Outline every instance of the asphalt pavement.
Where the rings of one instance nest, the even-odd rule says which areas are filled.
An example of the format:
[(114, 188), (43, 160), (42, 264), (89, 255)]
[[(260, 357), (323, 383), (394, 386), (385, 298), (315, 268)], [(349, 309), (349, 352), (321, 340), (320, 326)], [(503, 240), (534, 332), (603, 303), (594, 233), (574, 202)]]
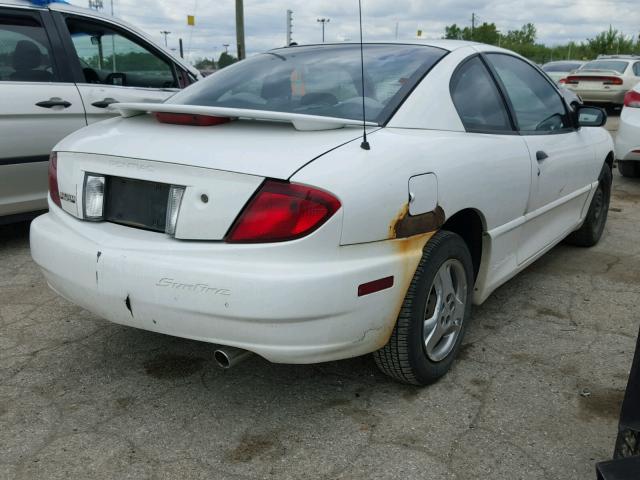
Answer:
[(615, 169), (613, 198), (606, 232), (598, 247), (584, 249), (561, 245), (498, 290), (481, 306), (476, 308), (458, 363), (442, 381), (423, 389), (396, 384), (377, 371), (370, 357), (310, 366), (275, 365), (255, 356), (227, 372), (215, 367), (211, 345), (113, 325), (57, 297), (47, 286), (29, 254), (28, 224), (0, 227), (0, 479), (337, 479), (576, 480), (595, 479), (594, 463), (612, 456), (619, 412), (639, 326), (640, 260), (640, 181), (621, 178)]

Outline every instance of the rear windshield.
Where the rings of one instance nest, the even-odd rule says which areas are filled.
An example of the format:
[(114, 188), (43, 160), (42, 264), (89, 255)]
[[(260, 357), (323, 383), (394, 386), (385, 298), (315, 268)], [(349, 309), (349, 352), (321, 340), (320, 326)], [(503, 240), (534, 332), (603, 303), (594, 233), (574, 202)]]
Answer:
[(596, 60), (586, 63), (582, 68), (582, 70), (611, 70), (615, 71), (619, 73), (623, 73), (628, 66), (628, 62), (623, 61), (605, 60)]
[(560, 63), (555, 63), (543, 65), (542, 69), (546, 72), (570, 72), (574, 70), (579, 68), (582, 64), (577, 62), (564, 62)]
[[(362, 120), (362, 99), (360, 49), (358, 44), (316, 46), (284, 48), (257, 55), (219, 71), (172, 97), (167, 103), (263, 110)], [(421, 45), (369, 44), (364, 46), (364, 71), (366, 106), (366, 119), (380, 124), (385, 123), (406, 96), (420, 80), (447, 52), (441, 49)]]

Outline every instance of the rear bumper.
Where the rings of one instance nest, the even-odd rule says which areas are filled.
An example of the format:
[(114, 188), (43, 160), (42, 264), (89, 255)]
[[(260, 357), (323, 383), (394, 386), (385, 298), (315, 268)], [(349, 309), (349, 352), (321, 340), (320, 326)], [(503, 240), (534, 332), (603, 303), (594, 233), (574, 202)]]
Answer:
[(569, 85), (570, 90), (579, 95), (584, 102), (601, 103), (609, 103), (618, 105), (622, 105), (624, 102), (624, 97), (627, 90), (593, 90), (577, 88), (571, 88)]
[[(342, 247), (338, 247), (340, 215), (336, 216), (311, 236), (298, 241), (265, 245), (230, 245), (221, 243), (176, 241), (166, 236), (106, 223), (96, 224), (78, 221), (52, 205), (51, 212), (35, 220), (31, 227), (31, 251), (52, 289), (71, 301), (112, 322), (166, 334), (246, 349), (278, 363), (312, 363), (358, 356), (378, 349), (388, 342), (407, 288), (421, 255), (422, 247), (426, 241), (398, 240)], [(394, 275), (394, 287), (367, 296), (357, 297), (358, 284)]]
[(620, 122), (618, 132), (616, 136), (615, 147), (616, 158), (619, 160), (625, 160), (640, 161), (640, 108), (634, 108), (624, 107), (620, 116)]

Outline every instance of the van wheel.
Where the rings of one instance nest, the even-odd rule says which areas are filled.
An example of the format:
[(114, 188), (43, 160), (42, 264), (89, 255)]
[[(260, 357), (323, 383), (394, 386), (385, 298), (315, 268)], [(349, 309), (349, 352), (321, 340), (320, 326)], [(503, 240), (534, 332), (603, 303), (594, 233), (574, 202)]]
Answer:
[(604, 230), (608, 214), (610, 199), (612, 180), (612, 174), (609, 165), (605, 163), (600, 174), (599, 183), (582, 226), (577, 230), (570, 234), (565, 240), (568, 244), (584, 247), (590, 247), (596, 245), (599, 241)]
[(625, 177), (635, 178), (640, 176), (640, 161), (624, 161), (618, 160), (617, 165), (621, 175)]
[(385, 346), (373, 354), (377, 366), (384, 373), (400, 382), (417, 385), (427, 385), (442, 377), (450, 368), (459, 350), (470, 315), (473, 286), (473, 269), (471, 256), (463, 239), (457, 234), (444, 230), (435, 234), (424, 248), (422, 257), (407, 292), (394, 329), (389, 341)]

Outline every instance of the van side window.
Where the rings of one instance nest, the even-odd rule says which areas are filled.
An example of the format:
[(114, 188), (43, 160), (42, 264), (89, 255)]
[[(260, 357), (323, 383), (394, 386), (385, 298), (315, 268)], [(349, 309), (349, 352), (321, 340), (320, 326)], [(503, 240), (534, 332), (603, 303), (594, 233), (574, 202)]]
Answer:
[(33, 16), (21, 15), (8, 15), (0, 14), (0, 81), (25, 82), (52, 82), (56, 80), (54, 68), (51, 56), (51, 47), (45, 30), (38, 20)]
[(172, 67), (167, 61), (138, 43), (103, 24), (68, 18), (67, 25), (85, 78), (85, 82), (91, 84), (103, 84), (130, 87), (153, 88), (179, 88)]

